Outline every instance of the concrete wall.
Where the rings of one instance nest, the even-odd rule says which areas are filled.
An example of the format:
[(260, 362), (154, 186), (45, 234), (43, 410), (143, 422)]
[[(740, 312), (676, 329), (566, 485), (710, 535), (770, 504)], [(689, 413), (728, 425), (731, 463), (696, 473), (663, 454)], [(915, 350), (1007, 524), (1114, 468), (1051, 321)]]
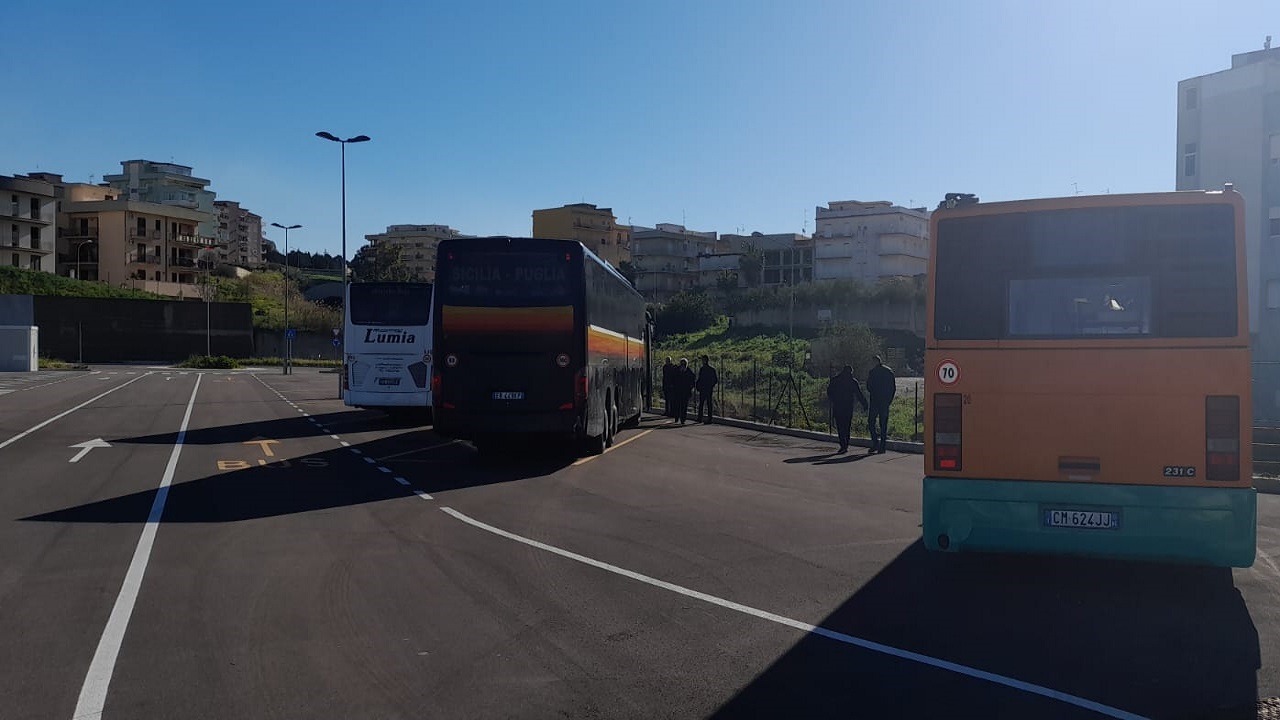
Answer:
[[(293, 358), (324, 359), (328, 360), (340, 358), (340, 349), (335, 349), (332, 344), (332, 333), (299, 332), (293, 343)], [(255, 329), (253, 333), (253, 357), (282, 357), (284, 341), (283, 330), (273, 330)]]
[[(39, 327), (40, 355), (70, 361), (80, 360), (82, 348), (84, 362), (175, 361), (206, 352), (206, 305), (202, 302), (104, 299), (44, 296), (15, 296), (31, 298), (35, 326)], [(251, 305), (245, 303), (210, 303), (208, 309), (209, 329), (208, 338), (213, 354), (248, 358), (253, 348)], [(12, 296), (0, 296), (0, 325), (21, 324), (16, 318), (23, 314), (23, 301)]]

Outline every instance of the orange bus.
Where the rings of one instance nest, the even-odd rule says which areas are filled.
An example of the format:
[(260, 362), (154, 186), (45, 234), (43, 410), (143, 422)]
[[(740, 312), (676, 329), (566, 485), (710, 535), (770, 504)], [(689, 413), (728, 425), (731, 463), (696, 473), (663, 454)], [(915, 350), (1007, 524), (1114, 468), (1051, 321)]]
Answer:
[(1229, 184), (1221, 191), (1091, 196), (985, 203), (970, 195), (951, 194), (932, 215), (926, 357), (923, 541), (932, 550), (1055, 553), (1134, 558), (1241, 567), (1253, 565), (1256, 542), (1256, 491), (1251, 487), (1249, 346), (1243, 199)]

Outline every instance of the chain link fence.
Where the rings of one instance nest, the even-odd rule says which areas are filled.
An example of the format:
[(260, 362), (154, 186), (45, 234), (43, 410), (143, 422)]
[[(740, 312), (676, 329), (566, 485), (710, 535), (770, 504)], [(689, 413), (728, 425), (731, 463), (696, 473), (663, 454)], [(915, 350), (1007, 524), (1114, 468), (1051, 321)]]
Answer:
[[(720, 377), (713, 394), (714, 415), (792, 428), (834, 433), (834, 417), (826, 392), (829, 379), (839, 371), (838, 367), (815, 368), (810, 361), (779, 354), (747, 354), (710, 356), (710, 362)], [(898, 377), (896, 395), (890, 408), (889, 439), (904, 441), (921, 441), (923, 428), (923, 379), (916, 377)], [(670, 355), (677, 362), (685, 357), (696, 376), (701, 364), (701, 353), (695, 350), (679, 352), (669, 348), (654, 356), (652, 384), (654, 409), (665, 411), (668, 401), (664, 396), (662, 380), (662, 359)], [(855, 412), (852, 430), (854, 437), (869, 437), (866, 412)], [(696, 415), (697, 391), (689, 400), (691, 419)], [(859, 379), (865, 395), (865, 369), (856, 369)]]

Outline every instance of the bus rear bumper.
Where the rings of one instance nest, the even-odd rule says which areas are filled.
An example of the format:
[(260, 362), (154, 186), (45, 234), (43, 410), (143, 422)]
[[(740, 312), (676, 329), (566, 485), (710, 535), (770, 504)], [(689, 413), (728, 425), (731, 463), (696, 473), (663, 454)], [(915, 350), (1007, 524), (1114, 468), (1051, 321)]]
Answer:
[(354, 390), (348, 388), (345, 392), (344, 397), (345, 404), (349, 406), (373, 408), (386, 407), (409, 407), (426, 408), (430, 407), (429, 398), (425, 392), (402, 392), (398, 393), (384, 392), (373, 392)]
[(466, 440), (493, 435), (556, 435), (570, 437), (579, 434), (581, 426), (576, 412), (566, 411), (514, 414), (464, 414), (438, 406), (435, 410), (435, 431), (443, 436)]
[[(1180, 487), (985, 480), (927, 477), (923, 481), (923, 542), (928, 549), (945, 551), (1018, 552), (1082, 555), (1179, 562), (1226, 567), (1249, 567), (1254, 563), (1256, 547), (1256, 489), (1248, 488)], [(1049, 526), (1053, 510), (1118, 513), (1115, 528), (1074, 528)]]

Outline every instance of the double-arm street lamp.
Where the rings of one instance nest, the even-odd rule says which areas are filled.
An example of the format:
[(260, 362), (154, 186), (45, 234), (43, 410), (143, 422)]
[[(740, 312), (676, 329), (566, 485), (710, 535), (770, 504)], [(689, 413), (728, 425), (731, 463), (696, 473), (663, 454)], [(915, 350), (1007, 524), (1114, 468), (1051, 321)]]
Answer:
[(288, 256), (288, 230), (297, 229), (302, 225), (296, 224), (287, 226), (274, 222), (270, 225), (285, 230), (284, 277), (284, 315), (285, 339), (283, 365), (283, 374), (291, 374), (291, 339), (289, 335), (290, 329), (288, 316), (289, 282), (288, 271), (289, 267)]
[[(344, 324), (348, 309), (346, 309), (348, 277), (346, 237), (346, 208), (345, 185), (345, 146), (349, 143), (367, 142), (371, 139), (366, 135), (359, 135), (346, 139), (342, 139), (328, 132), (322, 131), (315, 133), (320, 138), (339, 143), (341, 147), (341, 202), (342, 224), (342, 256), (343, 312)], [(343, 355), (345, 359), (345, 333), (342, 334)], [(340, 374), (339, 385), (339, 397), (341, 397), (342, 378)]]

